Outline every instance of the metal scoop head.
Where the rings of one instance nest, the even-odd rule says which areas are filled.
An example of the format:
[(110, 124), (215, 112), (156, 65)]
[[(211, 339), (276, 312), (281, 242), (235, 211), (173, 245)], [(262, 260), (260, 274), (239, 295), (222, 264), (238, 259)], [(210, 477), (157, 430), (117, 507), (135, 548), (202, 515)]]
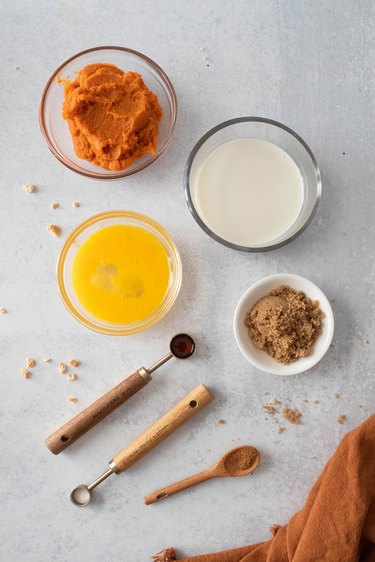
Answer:
[(110, 468), (104, 473), (90, 485), (81, 484), (75, 487), (72, 491), (70, 495), (70, 499), (75, 506), (82, 507), (87, 506), (90, 501), (92, 496), (91, 491), (102, 482), (112, 474), (114, 473), (113, 468)]
[(73, 504), (79, 507), (83, 507), (85, 506), (90, 502), (91, 498), (91, 493), (87, 485), (82, 484), (77, 486), (77, 487), (73, 489), (70, 495), (70, 498)]

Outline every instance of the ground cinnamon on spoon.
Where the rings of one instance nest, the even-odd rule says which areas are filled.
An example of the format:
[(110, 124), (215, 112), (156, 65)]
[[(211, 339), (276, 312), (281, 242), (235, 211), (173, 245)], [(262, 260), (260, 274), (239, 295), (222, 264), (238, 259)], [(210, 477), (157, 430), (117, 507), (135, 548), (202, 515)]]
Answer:
[(257, 453), (256, 449), (252, 448), (241, 448), (240, 450), (234, 451), (229, 455), (225, 461), (225, 467), (228, 473), (233, 473), (238, 470), (246, 470), (251, 467), (254, 463), (257, 457)]

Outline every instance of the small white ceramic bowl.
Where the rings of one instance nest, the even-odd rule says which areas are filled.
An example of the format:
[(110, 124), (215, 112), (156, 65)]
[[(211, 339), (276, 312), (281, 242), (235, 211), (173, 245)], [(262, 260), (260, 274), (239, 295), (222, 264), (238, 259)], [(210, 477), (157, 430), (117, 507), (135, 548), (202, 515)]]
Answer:
[[(303, 373), (318, 363), (328, 350), (331, 343), (334, 331), (334, 319), (331, 306), (326, 296), (314, 283), (303, 277), (292, 274), (275, 274), (262, 279), (250, 287), (243, 295), (237, 305), (234, 317), (234, 332), (236, 341), (240, 350), (249, 362), (264, 372), (284, 376)], [(291, 364), (287, 365), (280, 363), (255, 346), (248, 335), (248, 330), (245, 324), (245, 316), (261, 298), (268, 295), (271, 291), (281, 285), (286, 285), (296, 290), (302, 290), (310, 299), (319, 301), (319, 305), (325, 316), (322, 322), (322, 332), (318, 337), (309, 355)]]

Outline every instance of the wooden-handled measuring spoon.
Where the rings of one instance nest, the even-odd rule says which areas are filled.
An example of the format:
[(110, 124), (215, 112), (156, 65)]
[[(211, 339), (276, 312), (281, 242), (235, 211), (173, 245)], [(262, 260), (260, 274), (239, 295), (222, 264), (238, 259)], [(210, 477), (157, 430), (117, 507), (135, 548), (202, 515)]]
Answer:
[(126, 470), (134, 464), (146, 454), (170, 435), (185, 422), (191, 418), (213, 400), (213, 397), (205, 386), (201, 384), (184, 397), (184, 398), (127, 446), (123, 450), (113, 457), (109, 464), (110, 468), (97, 479), (89, 485), (82, 484), (76, 487), (71, 493), (70, 497), (72, 502), (76, 505), (82, 507), (88, 504), (91, 498), (91, 491), (112, 474), (118, 474)]
[(152, 504), (161, 499), (166, 498), (178, 492), (210, 479), (221, 477), (238, 477), (246, 475), (254, 471), (259, 464), (260, 456), (258, 450), (252, 446), (244, 445), (233, 448), (224, 455), (211, 467), (195, 475), (191, 476), (145, 496), (144, 500), (146, 505)]
[(51, 453), (58, 454), (69, 446), (122, 404), (139, 391), (152, 380), (151, 374), (170, 359), (174, 357), (181, 359), (185, 359), (189, 357), (194, 353), (195, 347), (195, 343), (192, 337), (187, 334), (177, 334), (172, 339), (170, 343), (170, 351), (158, 361), (147, 369), (143, 367), (140, 368), (106, 393), (84, 409), (44, 440)]

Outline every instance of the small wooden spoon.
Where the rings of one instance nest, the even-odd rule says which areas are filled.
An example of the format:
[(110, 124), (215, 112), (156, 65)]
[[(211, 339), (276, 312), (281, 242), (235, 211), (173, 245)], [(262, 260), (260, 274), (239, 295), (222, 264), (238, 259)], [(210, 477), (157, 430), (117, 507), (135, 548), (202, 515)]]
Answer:
[(176, 493), (213, 478), (222, 477), (238, 477), (246, 475), (254, 471), (259, 464), (260, 456), (258, 450), (252, 446), (244, 445), (233, 448), (224, 455), (211, 467), (195, 475), (191, 476), (145, 496), (144, 500), (146, 505), (152, 504), (159, 500), (170, 496)]

